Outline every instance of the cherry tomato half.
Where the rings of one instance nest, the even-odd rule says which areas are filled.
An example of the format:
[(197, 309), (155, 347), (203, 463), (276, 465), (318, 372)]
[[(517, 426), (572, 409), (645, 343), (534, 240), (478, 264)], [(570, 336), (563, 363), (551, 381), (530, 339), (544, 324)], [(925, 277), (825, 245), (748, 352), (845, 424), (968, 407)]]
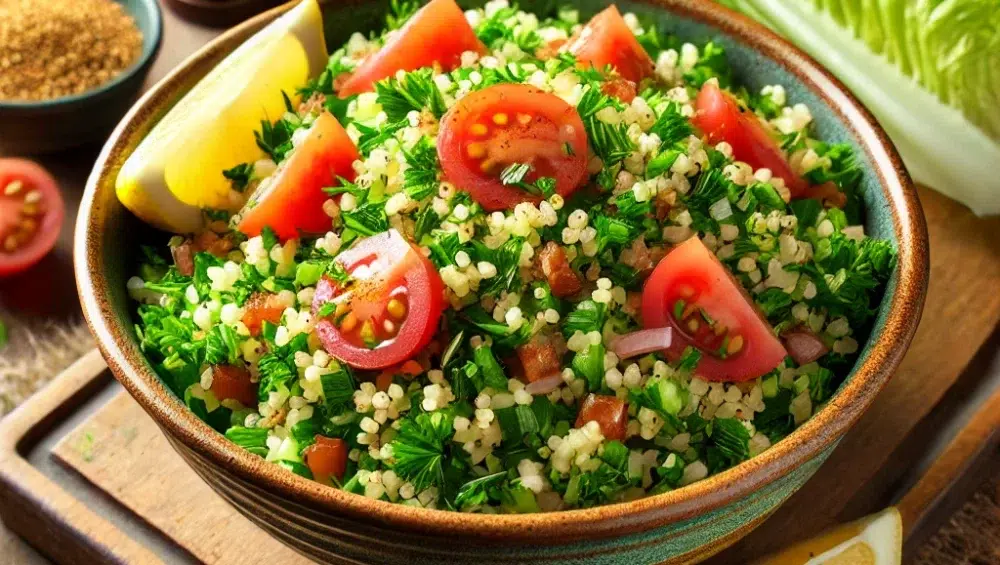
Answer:
[(756, 114), (744, 107), (730, 94), (721, 90), (716, 82), (705, 82), (696, 99), (696, 114), (692, 121), (708, 138), (713, 144), (725, 141), (731, 145), (734, 159), (745, 162), (755, 169), (768, 167), (774, 176), (783, 179), (792, 199), (813, 198), (829, 201), (835, 205), (843, 205), (846, 198), (833, 183), (811, 186), (808, 181), (794, 172), (769, 127)]
[(444, 177), (459, 189), (467, 191), (488, 211), (511, 209), (520, 202), (539, 202), (541, 197), (516, 186), (504, 184), (500, 176), (509, 165), (520, 164), (531, 167), (522, 180), (529, 183), (545, 176), (556, 179), (555, 191), (565, 197), (575, 191), (586, 179), (587, 153), (586, 131), (577, 110), (557, 96), (523, 84), (499, 84), (464, 96), (442, 119), (437, 146)]
[(694, 346), (703, 353), (695, 374), (714, 381), (744, 381), (766, 374), (779, 365), (788, 354), (768, 323), (760, 314), (743, 288), (709, 249), (695, 236), (672, 250), (661, 260), (645, 283), (642, 299), (643, 324), (647, 328), (674, 327), (673, 345), (665, 352), (670, 359), (678, 359), (688, 346)]
[(331, 218), (323, 211), (323, 203), (330, 197), (321, 189), (337, 185), (339, 176), (352, 181), (355, 175), (352, 164), (359, 156), (358, 150), (336, 118), (324, 111), (310, 127), (307, 137), (263, 184), (250, 198), (243, 210), (238, 225), (238, 230), (249, 236), (258, 236), (265, 227), (270, 227), (283, 240), (299, 237), (300, 233), (326, 233), (331, 227)]
[(338, 91), (340, 98), (373, 90), (375, 82), (394, 75), (399, 70), (409, 71), (438, 64), (446, 72), (459, 66), (463, 52), (470, 51), (483, 54), (486, 47), (479, 41), (460, 8), (453, 0), (432, 0), (411, 17), (403, 27), (378, 51), (362, 61), (356, 70), (343, 83)]
[(566, 44), (566, 49), (575, 55), (579, 62), (590, 65), (598, 69), (603, 69), (610, 64), (624, 78), (635, 83), (653, 74), (655, 66), (653, 61), (627, 25), (615, 5), (611, 6), (594, 16), (587, 25)]
[(65, 214), (64, 203), (55, 180), (41, 167), (33, 162), (21, 159), (6, 158), (0, 160), (0, 277), (20, 273), (37, 263), (54, 247), (59, 235)]
[(628, 417), (628, 404), (615, 396), (599, 395), (591, 393), (583, 401), (574, 427), (580, 428), (590, 421), (596, 421), (600, 427), (605, 439), (623, 441), (626, 437)]
[(315, 435), (315, 443), (303, 450), (303, 460), (312, 473), (315, 480), (322, 483), (329, 484), (332, 476), (342, 480), (346, 470), (348, 455), (348, 445), (341, 439)]
[(397, 231), (393, 230), (363, 239), (335, 259), (351, 277), (345, 284), (326, 277), (319, 281), (314, 297), (313, 310), (318, 316), (325, 308), (334, 310), (317, 323), (316, 331), (326, 351), (336, 358), (354, 367), (364, 369), (379, 369), (399, 364), (409, 359), (426, 347), (437, 330), (438, 322), (444, 309), (444, 286), (434, 265)]

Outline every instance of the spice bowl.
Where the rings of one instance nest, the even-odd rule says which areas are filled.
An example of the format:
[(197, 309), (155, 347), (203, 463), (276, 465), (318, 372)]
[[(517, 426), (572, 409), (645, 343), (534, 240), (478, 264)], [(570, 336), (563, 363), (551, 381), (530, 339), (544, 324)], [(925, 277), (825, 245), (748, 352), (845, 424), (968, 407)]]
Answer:
[(23, 155), (48, 153), (103, 140), (137, 97), (158, 51), (162, 33), (162, 16), (157, 0), (115, 0), (131, 16), (142, 35), (141, 51), (135, 62), (105, 83), (78, 94), (37, 101), (22, 101), (0, 100), (0, 154)]

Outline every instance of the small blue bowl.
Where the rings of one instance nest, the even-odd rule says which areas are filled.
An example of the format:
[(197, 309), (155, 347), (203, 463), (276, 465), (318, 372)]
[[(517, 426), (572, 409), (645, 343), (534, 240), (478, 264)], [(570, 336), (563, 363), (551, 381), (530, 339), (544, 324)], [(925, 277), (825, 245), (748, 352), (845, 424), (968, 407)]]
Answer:
[(21, 155), (48, 153), (96, 141), (102, 141), (136, 99), (159, 49), (162, 32), (162, 16), (157, 0), (117, 0), (132, 17), (143, 35), (142, 51), (137, 61), (109, 82), (96, 88), (79, 94), (41, 101), (20, 102), (0, 101), (0, 154)]

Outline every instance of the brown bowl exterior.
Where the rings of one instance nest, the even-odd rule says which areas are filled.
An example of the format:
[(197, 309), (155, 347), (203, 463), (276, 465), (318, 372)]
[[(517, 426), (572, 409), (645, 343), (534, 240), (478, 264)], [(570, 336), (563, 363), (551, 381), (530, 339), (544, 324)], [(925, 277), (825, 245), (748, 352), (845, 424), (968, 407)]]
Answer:
[[(140, 241), (165, 241), (165, 236), (143, 227), (116, 200), (113, 181), (127, 156), (170, 106), (234, 48), (289, 7), (269, 11), (229, 31), (188, 60), (143, 97), (118, 126), (101, 153), (87, 185), (76, 229), (75, 269), (85, 315), (115, 376), (157, 422), (182, 457), (220, 494), (254, 522), (300, 552), (325, 561), (351, 563), (489, 563), (498, 562), (610, 563), (626, 561), (684, 563), (702, 559), (732, 544), (760, 523), (812, 475), (844, 434), (872, 402), (899, 363), (915, 331), (926, 291), (929, 264), (926, 228), (916, 193), (895, 149), (867, 110), (841, 85), (811, 59), (759, 25), (716, 4), (697, 0), (641, 0), (620, 3), (623, 8), (659, 16), (674, 33), (718, 40), (728, 48), (734, 66), (751, 83), (756, 73), (782, 79), (794, 99), (803, 99), (813, 109), (821, 136), (854, 142), (865, 166), (867, 231), (896, 243), (900, 262), (889, 285), (874, 331), (851, 375), (828, 405), (783, 441), (748, 462), (682, 489), (632, 502), (550, 514), (490, 516), (420, 509), (367, 499), (306, 480), (237, 448), (191, 413), (162, 383), (139, 351), (124, 285)], [(329, 37), (344, 36), (337, 17), (360, 23), (350, 31), (372, 24), (386, 5), (382, 0), (355, 0), (324, 5)], [(600, 1), (574, 2), (595, 11)]]

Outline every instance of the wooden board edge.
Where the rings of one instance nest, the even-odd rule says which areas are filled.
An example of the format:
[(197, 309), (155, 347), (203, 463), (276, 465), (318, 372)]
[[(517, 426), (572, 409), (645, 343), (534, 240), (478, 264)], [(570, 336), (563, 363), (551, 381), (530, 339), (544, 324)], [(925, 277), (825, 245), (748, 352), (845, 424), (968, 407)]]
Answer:
[(966, 500), (968, 495), (986, 479), (989, 471), (998, 467), (997, 451), (1000, 446), (1000, 389), (983, 402), (966, 424), (952, 439), (934, 462), (897, 504), (903, 523), (906, 553), (912, 553), (942, 525)]
[(77, 407), (99, 387), (106, 366), (98, 351), (94, 350), (69, 367), (48, 385), (0, 422), (0, 507), (0, 517), (6, 526), (43, 554), (59, 563), (104, 563), (141, 564), (161, 562), (153, 553), (130, 538), (108, 521), (93, 512), (30, 464), (22, 455), (21, 449), (51, 428), (61, 415)]

